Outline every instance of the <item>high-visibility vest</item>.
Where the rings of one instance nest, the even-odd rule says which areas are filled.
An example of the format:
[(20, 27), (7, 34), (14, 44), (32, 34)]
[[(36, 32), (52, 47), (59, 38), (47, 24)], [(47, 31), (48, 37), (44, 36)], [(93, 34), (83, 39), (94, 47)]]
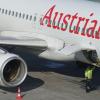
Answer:
[(95, 69), (91, 68), (87, 68), (85, 71), (85, 78), (90, 79), (92, 79), (93, 70)]

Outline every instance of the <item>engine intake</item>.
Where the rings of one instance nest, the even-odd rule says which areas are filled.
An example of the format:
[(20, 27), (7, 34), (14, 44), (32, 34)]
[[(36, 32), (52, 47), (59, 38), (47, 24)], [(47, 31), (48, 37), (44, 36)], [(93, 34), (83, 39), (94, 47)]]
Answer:
[(15, 87), (21, 84), (25, 79), (27, 75), (27, 66), (23, 59), (21, 58), (17, 55), (6, 52), (0, 52), (0, 85), (6, 87)]

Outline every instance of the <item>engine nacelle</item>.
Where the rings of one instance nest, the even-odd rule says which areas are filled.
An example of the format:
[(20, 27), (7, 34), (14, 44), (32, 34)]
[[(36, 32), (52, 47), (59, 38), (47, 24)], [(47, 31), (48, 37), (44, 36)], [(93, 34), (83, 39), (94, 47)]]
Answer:
[(98, 63), (98, 56), (96, 50), (92, 50), (88, 51), (83, 51), (84, 56), (90, 61), (94, 63)]
[(27, 75), (27, 66), (23, 59), (18, 56), (18, 55), (13, 54), (1, 49), (0, 47), (0, 85), (6, 87), (15, 87), (21, 84), (25, 79)]
[(82, 51), (77, 53), (76, 55), (76, 59), (79, 61), (90, 64), (94, 65), (98, 67), (100, 67), (100, 58), (99, 60), (98, 55), (96, 51), (97, 50), (84, 50)]

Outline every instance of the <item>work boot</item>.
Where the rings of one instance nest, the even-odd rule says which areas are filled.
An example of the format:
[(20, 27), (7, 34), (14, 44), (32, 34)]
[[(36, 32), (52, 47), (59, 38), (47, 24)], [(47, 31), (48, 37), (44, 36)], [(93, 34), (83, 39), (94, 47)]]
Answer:
[(86, 88), (86, 93), (89, 93), (91, 89), (88, 85)]

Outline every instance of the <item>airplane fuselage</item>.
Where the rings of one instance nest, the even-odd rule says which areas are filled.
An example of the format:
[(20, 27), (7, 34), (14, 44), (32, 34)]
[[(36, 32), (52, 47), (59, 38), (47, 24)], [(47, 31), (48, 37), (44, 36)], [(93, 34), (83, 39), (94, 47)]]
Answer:
[[(40, 57), (51, 60), (58, 61), (78, 61), (100, 67), (100, 16), (99, 12), (100, 8), (100, 3), (86, 0), (8, 0), (10, 1), (4, 0), (0, 0), (0, 46), (4, 45), (10, 47), (12, 51), (13, 50), (15, 50), (11, 48), (14, 48), (18, 46), (25, 47), (29, 48), (32, 47), (32, 51), (39, 57)], [(0, 84), (1, 86), (10, 87), (14, 87), (19, 85), (25, 80), (27, 73), (27, 66), (24, 60), (16, 53), (12, 53), (13, 51), (8, 52), (0, 47)]]
[(75, 1), (69, 0), (62, 0), (64, 1), (57, 0), (53, 1), (41, 0), (33, 0), (27, 1), (29, 0), (10, 0), (8, 3), (6, 0), (2, 0), (0, 6), (0, 31), (9, 31), (24, 32), (28, 32), (30, 36), (32, 33), (43, 34), (47, 36), (48, 36), (59, 39), (65, 42), (65, 45), (71, 44), (75, 44), (77, 43), (83, 45), (91, 45), (96, 49), (99, 56), (100, 58), (100, 41), (99, 43), (100, 37), (100, 20), (99, 16), (100, 4), (98, 3), (91, 2), (87, 1), (73, 0)]

